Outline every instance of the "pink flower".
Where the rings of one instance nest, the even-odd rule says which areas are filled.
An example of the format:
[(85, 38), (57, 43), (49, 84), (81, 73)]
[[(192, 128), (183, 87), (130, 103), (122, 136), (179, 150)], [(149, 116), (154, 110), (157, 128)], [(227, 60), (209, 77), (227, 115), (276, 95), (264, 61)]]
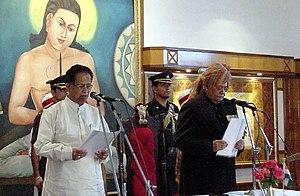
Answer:
[(270, 186), (278, 186), (280, 181), (281, 182), (282, 182), (284, 178), (284, 170), (279, 167), (278, 166), (276, 161), (274, 160), (269, 160), (267, 161), (261, 165), (261, 169), (257, 170), (256, 170), (254, 174), (257, 180), (259, 180), (263, 188), (266, 188)]
[(263, 167), (270, 169), (278, 167), (277, 164), (278, 163), (274, 160), (270, 160), (266, 161), (263, 165)]
[(282, 169), (278, 167), (273, 170), (273, 174), (276, 179), (280, 179), (284, 178), (284, 173)]
[(264, 174), (262, 170), (260, 168), (258, 171), (257, 169), (254, 173), (255, 178), (258, 180), (263, 180), (264, 178)]
[(271, 176), (271, 174), (270, 170), (266, 168), (263, 168), (261, 169), (264, 175), (264, 176), (269, 177)]

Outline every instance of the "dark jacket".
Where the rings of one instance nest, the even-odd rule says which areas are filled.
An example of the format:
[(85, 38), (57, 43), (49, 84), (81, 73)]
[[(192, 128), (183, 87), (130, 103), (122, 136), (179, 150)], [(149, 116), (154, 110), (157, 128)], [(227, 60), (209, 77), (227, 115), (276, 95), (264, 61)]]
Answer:
[(221, 103), (217, 104), (212, 103), (204, 92), (203, 93), (184, 104), (180, 111), (176, 127), (176, 133), (174, 138), (177, 146), (182, 152), (182, 157), (180, 183), (180, 195), (210, 194), (208, 193), (220, 194), (226, 192), (231, 191), (236, 189), (235, 158), (229, 158), (216, 156), (216, 154), (212, 149), (213, 140), (221, 140), (229, 123), (228, 118), (238, 114), (235, 106), (229, 99), (224, 99)]
[(158, 130), (152, 130), (157, 136), (156, 147), (156, 151), (157, 185), (157, 195), (166, 195), (171, 196), (177, 192), (177, 185), (175, 179), (176, 152), (175, 144), (173, 136), (173, 132), (176, 130), (172, 130), (172, 122), (169, 123), (166, 129), (163, 130), (163, 122), (166, 115), (169, 110), (172, 114), (175, 123), (179, 111), (178, 107), (174, 104), (168, 101), (167, 104), (167, 108), (163, 106), (155, 99), (154, 99), (148, 103), (148, 107), (147, 109), (149, 116), (154, 117), (156, 124), (160, 125)]

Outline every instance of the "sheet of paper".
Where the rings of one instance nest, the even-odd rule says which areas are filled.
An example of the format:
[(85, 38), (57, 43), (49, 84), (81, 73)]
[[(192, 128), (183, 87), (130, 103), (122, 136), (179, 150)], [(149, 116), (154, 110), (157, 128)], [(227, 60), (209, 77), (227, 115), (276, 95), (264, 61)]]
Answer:
[(232, 118), (230, 121), (228, 126), (222, 139), (226, 141), (228, 145), (225, 149), (218, 151), (216, 155), (219, 156), (232, 157), (236, 157), (238, 150), (234, 148), (236, 142), (243, 138), (242, 137), (246, 126), (246, 124), (245, 119)]
[[(95, 152), (99, 151), (97, 150), (108, 148), (105, 137), (104, 132), (100, 131), (92, 131), (85, 141), (84, 141), (80, 147), (80, 149), (85, 150), (88, 152), (88, 155), (93, 156), (94, 156)], [(121, 131), (116, 131), (118, 132), (106, 132), (107, 139), (109, 144), (111, 144), (113, 140), (117, 137), (120, 132)]]

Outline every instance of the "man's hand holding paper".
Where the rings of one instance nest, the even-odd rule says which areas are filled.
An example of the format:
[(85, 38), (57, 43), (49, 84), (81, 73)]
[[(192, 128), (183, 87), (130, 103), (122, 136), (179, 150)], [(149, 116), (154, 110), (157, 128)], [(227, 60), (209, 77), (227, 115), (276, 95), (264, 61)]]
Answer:
[(225, 149), (228, 145), (226, 141), (224, 140), (214, 140), (213, 143), (213, 151), (216, 152), (220, 150), (221, 150)]
[(237, 141), (234, 147), (236, 148), (234, 149), (241, 150), (244, 148), (244, 140), (243, 139), (239, 139), (241, 140)]
[[(105, 133), (100, 131), (92, 131), (88, 137), (83, 143), (80, 147), (81, 150), (84, 150), (88, 152), (88, 156), (96, 156), (101, 159), (104, 160), (107, 156), (103, 159), (103, 154), (105, 154), (105, 150), (107, 152), (108, 147), (107, 143), (108, 141), (108, 144), (111, 144), (112, 142), (117, 136), (120, 132), (121, 131), (113, 132), (107, 132)], [(106, 143), (106, 138), (107, 136), (107, 141)]]
[(242, 140), (243, 133), (245, 129), (246, 124), (244, 119), (232, 118), (229, 123), (229, 124), (221, 141), (223, 140), (224, 141), (227, 143), (227, 147), (217, 151), (217, 156), (234, 157), (237, 155), (237, 151), (243, 149), (244, 145), (243, 138)]
[(86, 156), (87, 155), (87, 151), (75, 148), (72, 148), (72, 159), (74, 160), (78, 160)]
[(106, 149), (100, 149), (102, 150), (98, 150), (95, 154), (97, 158), (101, 160), (105, 160), (108, 156), (108, 150)]

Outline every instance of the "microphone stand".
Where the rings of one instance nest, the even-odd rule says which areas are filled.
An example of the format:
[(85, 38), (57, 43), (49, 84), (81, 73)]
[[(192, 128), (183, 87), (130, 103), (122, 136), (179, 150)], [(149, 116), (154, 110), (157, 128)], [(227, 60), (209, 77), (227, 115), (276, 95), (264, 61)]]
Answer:
[[(136, 163), (142, 177), (144, 181), (146, 190), (146, 194), (150, 196), (154, 196), (154, 194), (152, 190), (154, 189), (154, 186), (152, 186), (150, 180), (147, 180), (139, 162), (134, 151), (127, 135), (120, 119), (115, 108), (112, 103), (112, 101), (107, 101), (110, 105), (113, 113), (116, 119), (118, 126), (120, 127), (122, 136), (124, 137), (126, 142), (133, 157)], [(126, 195), (126, 190), (125, 193)]]
[(255, 146), (255, 144), (253, 138), (252, 132), (250, 128), (249, 123), (247, 119), (245, 108), (244, 106), (241, 106), (243, 110), (244, 118), (246, 122), (247, 128), (249, 134), (252, 150), (251, 152), (252, 156), (252, 176), (253, 190), (256, 190), (256, 179), (254, 174), (256, 167), (256, 157), (259, 152), (260, 152), (260, 148)]
[[(120, 134), (117, 140), (118, 151), (119, 165), (119, 184), (120, 188), (122, 191), (123, 195), (127, 195), (126, 185), (125, 181), (124, 166), (123, 161), (124, 143), (124, 137), (122, 132), (120, 132)], [(117, 130), (120, 131), (120, 127), (118, 123), (117, 124)], [(118, 116), (120, 115), (119, 113)]]
[(265, 158), (266, 156), (266, 160), (269, 160), (269, 158), (272, 152), (273, 148), (273, 147), (270, 143), (262, 127), (258, 118), (255, 114), (255, 111), (252, 111), (252, 113), (256, 122), (258, 125), (259, 129), (263, 135), (264, 138), (267, 144), (266, 145), (265, 149), (266, 153)]
[[(252, 149), (252, 170), (253, 188), (255, 191), (256, 187), (256, 179), (254, 174), (256, 167), (256, 157), (258, 153), (259, 153), (261, 148), (260, 147), (256, 147), (253, 138), (253, 136), (248, 123), (247, 120), (246, 120), (247, 124), (247, 128), (249, 133)], [(265, 140), (267, 144), (265, 149), (266, 151), (266, 160), (269, 160), (269, 158), (271, 154), (273, 147), (270, 143), (260, 123), (258, 118), (255, 114), (255, 110), (252, 109), (252, 114), (255, 120), (258, 125), (259, 129), (262, 133)], [(246, 117), (245, 112), (245, 108), (246, 107), (242, 106), (245, 119), (247, 118)]]
[[(118, 183), (116, 172), (113, 162), (112, 152), (108, 141), (105, 128), (104, 123), (104, 122), (101, 112), (100, 106), (100, 102), (99, 100), (95, 100), (97, 101), (97, 106), (100, 118), (101, 123), (104, 130), (104, 134), (106, 142), (106, 144), (108, 147), (108, 153), (110, 160), (111, 166), (113, 171), (113, 175), (115, 184), (118, 194), (118, 196), (121, 196), (120, 191), (120, 189)], [(103, 101), (105, 101), (104, 99)]]

